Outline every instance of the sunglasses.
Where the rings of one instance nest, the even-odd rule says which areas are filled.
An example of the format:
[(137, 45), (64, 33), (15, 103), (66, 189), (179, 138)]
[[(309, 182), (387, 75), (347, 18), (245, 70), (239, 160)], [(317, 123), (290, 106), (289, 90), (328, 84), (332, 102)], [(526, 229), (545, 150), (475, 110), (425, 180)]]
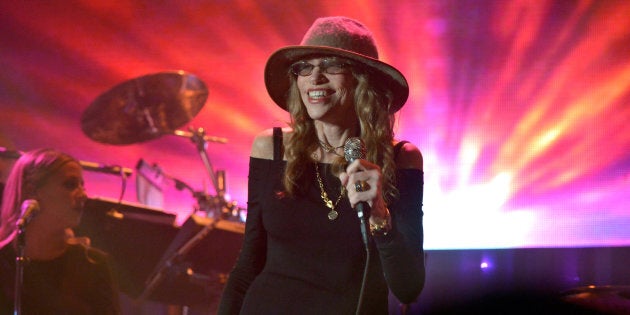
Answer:
[(302, 60), (295, 63), (290, 66), (290, 72), (297, 76), (307, 76), (311, 75), (315, 67), (319, 67), (321, 72), (328, 74), (343, 74), (348, 73), (351, 66), (349, 62), (343, 60), (335, 59), (322, 59), (319, 65), (314, 65)]

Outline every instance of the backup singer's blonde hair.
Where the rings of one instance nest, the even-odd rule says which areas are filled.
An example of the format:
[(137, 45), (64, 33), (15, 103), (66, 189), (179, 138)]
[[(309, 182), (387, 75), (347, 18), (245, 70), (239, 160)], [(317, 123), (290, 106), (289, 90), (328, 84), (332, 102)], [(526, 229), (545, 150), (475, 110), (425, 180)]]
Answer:
[(21, 205), (24, 200), (29, 199), (33, 199), (37, 190), (45, 184), (49, 177), (59, 170), (61, 167), (70, 162), (80, 163), (76, 159), (67, 154), (54, 149), (49, 149), (45, 148), (32, 151), (25, 153), (15, 162), (7, 179), (3, 194), (2, 203), (0, 210), (0, 248), (11, 242), (17, 232), (15, 224), (21, 215)]
[[(393, 149), (394, 133), (393, 128), (395, 121), (394, 115), (389, 113), (389, 108), (392, 103), (392, 93), (388, 90), (379, 90), (369, 74), (353, 68), (352, 73), (357, 82), (354, 96), (356, 113), (360, 128), (360, 137), (364, 142), (367, 149), (366, 160), (381, 166), (383, 177), (383, 197), (387, 203), (398, 196), (398, 191), (395, 185), (395, 174), (396, 168)], [(302, 102), (297, 85), (297, 81), (294, 75), (289, 74), (290, 86), (287, 101), (288, 110), (291, 117), (290, 126), (293, 130), (292, 134), (287, 140), (287, 146), (285, 152), (287, 159), (287, 166), (283, 181), (284, 187), (289, 195), (301, 194), (305, 192), (304, 170), (314, 161), (311, 155), (319, 146), (314, 124)], [(333, 164), (333, 170), (339, 170), (347, 163), (343, 157), (339, 157)]]

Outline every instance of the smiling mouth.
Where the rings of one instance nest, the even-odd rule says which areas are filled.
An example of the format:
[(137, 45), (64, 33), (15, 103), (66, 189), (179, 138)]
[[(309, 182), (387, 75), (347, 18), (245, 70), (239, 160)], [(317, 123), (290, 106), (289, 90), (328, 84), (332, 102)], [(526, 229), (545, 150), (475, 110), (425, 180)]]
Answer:
[(309, 91), (308, 94), (309, 98), (316, 99), (328, 97), (328, 96), (333, 93), (329, 93), (329, 91), (325, 90), (312, 90), (314, 91)]

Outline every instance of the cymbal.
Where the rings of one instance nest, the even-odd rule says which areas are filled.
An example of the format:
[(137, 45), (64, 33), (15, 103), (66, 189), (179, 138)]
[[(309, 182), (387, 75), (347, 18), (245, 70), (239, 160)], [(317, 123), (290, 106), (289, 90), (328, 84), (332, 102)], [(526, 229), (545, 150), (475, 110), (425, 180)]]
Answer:
[(122, 145), (142, 142), (157, 138), (166, 134), (171, 134), (177, 129), (193, 119), (204, 105), (208, 95), (208, 90), (204, 82), (194, 75), (183, 71), (173, 71), (146, 75), (126, 81), (115, 86), (95, 99), (82, 114), (81, 121), (82, 131), (89, 137), (98, 142), (109, 144)]

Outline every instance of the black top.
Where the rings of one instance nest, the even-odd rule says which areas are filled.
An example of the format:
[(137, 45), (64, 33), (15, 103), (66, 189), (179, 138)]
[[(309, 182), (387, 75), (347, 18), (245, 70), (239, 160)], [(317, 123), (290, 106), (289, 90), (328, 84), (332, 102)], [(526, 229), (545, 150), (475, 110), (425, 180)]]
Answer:
[[(347, 197), (343, 198), (337, 208), (340, 217), (332, 221), (326, 216), (329, 210), (321, 199), (314, 168), (307, 170), (307, 179), (311, 184), (306, 195), (298, 198), (289, 198), (280, 193), (283, 189), (281, 181), (286, 165), (285, 161), (250, 158), (248, 210), (244, 243), (240, 256), (230, 276), (222, 298), (219, 314), (332, 314), (355, 314), (366, 256), (356, 212), (351, 208)], [(397, 173), (397, 186), (400, 192), (400, 199), (389, 204), (394, 229), (386, 236), (370, 238), (371, 260), (362, 306), (362, 314), (387, 314), (388, 286), (401, 302), (408, 303), (414, 301), (423, 287), (423, 251), (422, 208), (423, 186), (422, 171), (415, 169), (399, 169)], [(335, 201), (339, 195), (341, 183), (332, 173), (329, 164), (317, 164), (330, 200)]]
[[(55, 259), (46, 261), (30, 260), (25, 261), (23, 280), (22, 307), (22, 314), (26, 315), (33, 314), (120, 314), (117, 291), (114, 284), (111, 269), (107, 262), (107, 256), (102, 252), (92, 248), (87, 248), (81, 245), (70, 245), (66, 253)], [(15, 261), (16, 253), (11, 245), (6, 245), (0, 252), (0, 314), (12, 314), (14, 307)]]

